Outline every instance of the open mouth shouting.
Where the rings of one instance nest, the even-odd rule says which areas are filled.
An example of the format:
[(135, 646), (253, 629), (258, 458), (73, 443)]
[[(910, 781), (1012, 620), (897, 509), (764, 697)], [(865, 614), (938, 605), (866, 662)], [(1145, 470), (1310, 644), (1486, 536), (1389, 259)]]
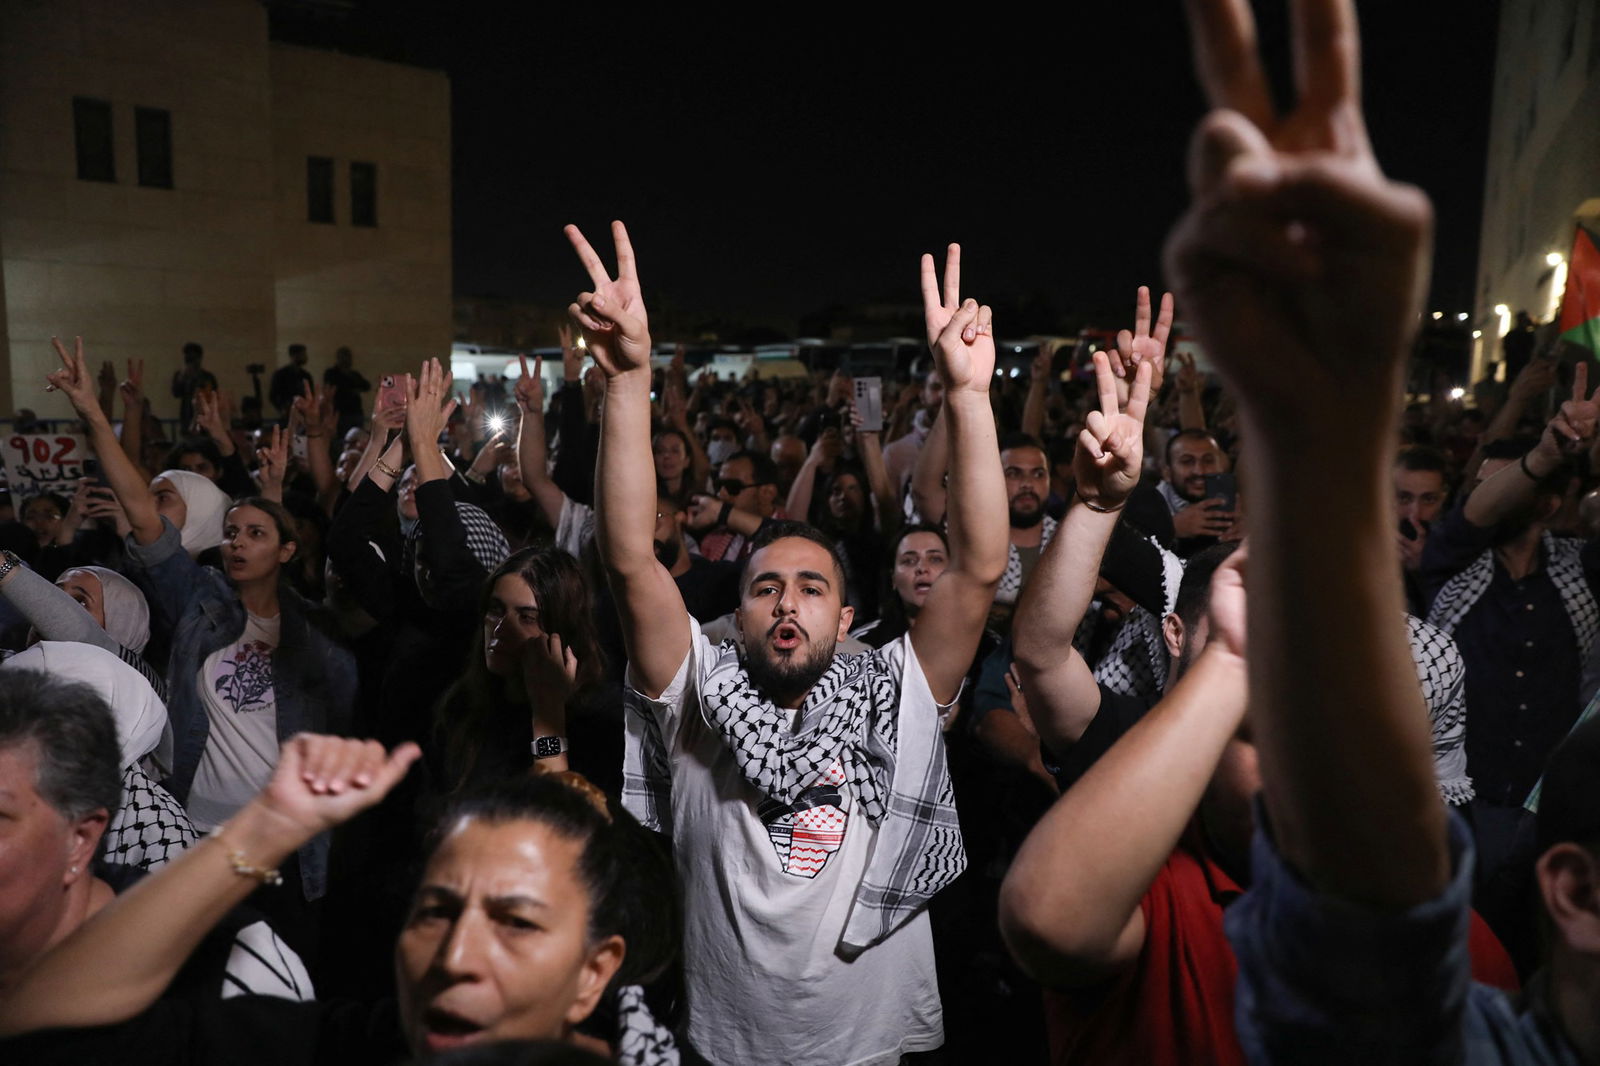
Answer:
[(776, 651), (783, 652), (792, 652), (802, 646), (808, 636), (802, 627), (791, 621), (786, 620), (774, 624), (769, 630), (769, 639)]
[(471, 1042), (485, 1031), (485, 1027), (469, 1019), (439, 1007), (429, 1007), (423, 1016), (424, 1030), (424, 1041), (430, 1053), (438, 1053)]

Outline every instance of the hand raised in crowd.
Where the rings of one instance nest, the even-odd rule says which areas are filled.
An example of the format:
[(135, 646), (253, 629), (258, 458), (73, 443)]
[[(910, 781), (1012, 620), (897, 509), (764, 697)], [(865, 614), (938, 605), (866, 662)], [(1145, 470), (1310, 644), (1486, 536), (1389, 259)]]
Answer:
[(1173, 354), (1173, 360), (1179, 365), (1175, 381), (1175, 389), (1180, 394), (1197, 394), (1203, 391), (1203, 380), (1196, 366), (1195, 358), (1192, 353), (1178, 352)]
[(1037, 382), (1045, 382), (1049, 380), (1056, 346), (1053, 342), (1046, 341), (1042, 343), (1030, 366), (1030, 384)]
[(722, 507), (724, 502), (716, 497), (697, 493), (691, 499), (686, 509), (686, 524), (692, 531), (701, 532), (718, 526)]
[(959, 302), (959, 245), (951, 244), (948, 249), (942, 297), (932, 255), (924, 254), (921, 261), (921, 277), (925, 317), (938, 371), (947, 392), (958, 390), (987, 394), (994, 373), (995, 347), (992, 332), (992, 309), (971, 299)]
[(478, 450), (468, 470), (469, 474), (484, 478), (496, 469), (502, 460), (502, 450), (507, 447), (504, 440), (507, 430), (503, 427), (494, 431)]
[(1214, 110), (1203, 119), (1191, 144), (1188, 170), (1194, 201), (1167, 241), (1165, 263), (1197, 332), (1223, 376), (1238, 388), (1241, 410), (1251, 428), (1296, 437), (1309, 433), (1308, 419), (1354, 432), (1381, 448), (1402, 392), (1400, 379), (1425, 290), (1432, 225), (1432, 208), (1419, 189), (1386, 180), (1373, 154), (1360, 108), (1353, 10), (1342, 4), (1299, 4), (1297, 38), (1311, 43), (1298, 55), (1299, 102), (1289, 114), (1279, 116), (1259, 57), (1247, 4), (1189, 3), (1199, 77)]
[(1150, 288), (1140, 285), (1137, 291), (1134, 331), (1120, 330), (1116, 337), (1116, 356), (1112, 368), (1118, 378), (1128, 378), (1137, 371), (1137, 367), (1146, 362), (1152, 365), (1150, 389), (1152, 393), (1159, 392), (1165, 377), (1166, 348), (1173, 317), (1173, 300), (1171, 292), (1163, 294), (1152, 330)]
[(234, 447), (225, 416), (225, 399), (220, 392), (206, 390), (196, 391), (194, 398), (194, 429), (204, 433), (220, 446), (224, 454), (232, 454)]
[(1595, 439), (1597, 424), (1600, 424), (1600, 385), (1593, 394), (1588, 394), (1588, 363), (1580, 362), (1575, 365), (1570, 396), (1547, 423), (1535, 451), (1552, 469), (1568, 457), (1580, 454)]
[(416, 379), (407, 378), (408, 401), (405, 414), (405, 423), (413, 454), (420, 455), (424, 450), (437, 451), (440, 437), (457, 405), (457, 401), (451, 394), (452, 378), (442, 367), (438, 359), (430, 359), (422, 364), (419, 375)]
[(54, 543), (63, 546), (71, 544), (88, 516), (87, 508), (95, 482), (88, 478), (80, 478), (69, 502), (68, 508), (57, 528)]
[[(519, 355), (520, 374), (513, 388), (513, 398), (521, 412), (540, 414), (544, 409), (544, 388), (542, 376), (542, 357), (536, 356), (531, 373), (526, 356)], [(563, 327), (569, 337), (571, 331)]]
[(285, 432), (281, 426), (273, 425), (264, 446), (256, 449), (256, 457), (259, 465), (258, 474), (260, 495), (267, 499), (282, 502), (283, 488), (289, 465), (291, 432)]
[(310, 837), (339, 825), (378, 802), (401, 780), (421, 753), (416, 743), (403, 743), (387, 754), (379, 742), (300, 733), (284, 743), (269, 783), (251, 803), (283, 821), (284, 829)]
[(298, 416), (308, 437), (314, 439), (328, 435), (336, 424), (333, 409), (333, 392), (326, 388), (314, 393), (310, 382), (304, 382), (301, 395), (293, 399), (290, 412)]
[(81, 337), (76, 338), (74, 349), (70, 352), (58, 338), (52, 337), (51, 342), (62, 364), (61, 368), (48, 373), (46, 391), (58, 390), (64, 394), (80, 417), (87, 419), (100, 410), (94, 387), (94, 382), (88, 370)]
[(144, 363), (143, 359), (129, 358), (127, 362), (127, 377), (120, 383), (119, 388), (127, 408), (133, 411), (138, 411), (142, 408)]
[(576, 226), (566, 226), (565, 232), (594, 284), (594, 290), (583, 292), (569, 307), (569, 315), (581, 327), (588, 350), (608, 379), (633, 371), (648, 372), (651, 349), (647, 312), (639, 283), (634, 253), (623, 222), (615, 221), (612, 226), (618, 273), (616, 279), (611, 279), (600, 258)]
[(104, 520), (111, 522), (119, 536), (126, 536), (131, 529), (125, 510), (110, 487), (90, 483), (84, 506), (84, 513), (87, 519)]
[(1078, 495), (1093, 507), (1108, 509), (1120, 507), (1138, 484), (1142, 470), (1144, 421), (1149, 399), (1154, 368), (1152, 359), (1143, 359), (1136, 365), (1132, 388), (1125, 410), (1119, 410), (1117, 382), (1108, 353), (1096, 352), (1093, 357), (1101, 408), (1089, 411), (1073, 457), (1073, 469)]
[(373, 409), (372, 421), (374, 430), (381, 429), (389, 431), (402, 429), (406, 424), (405, 420), (407, 405), (404, 398), (414, 386), (414, 380), (410, 374), (398, 375), (397, 380), (402, 384), (404, 389), (397, 403), (391, 394), (380, 392)]

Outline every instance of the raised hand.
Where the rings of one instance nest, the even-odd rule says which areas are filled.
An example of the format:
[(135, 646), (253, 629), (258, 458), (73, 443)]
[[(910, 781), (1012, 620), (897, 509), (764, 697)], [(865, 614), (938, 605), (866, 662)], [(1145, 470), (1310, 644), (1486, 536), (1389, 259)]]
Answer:
[(569, 383), (576, 383), (579, 379), (582, 371), (583, 353), (576, 345), (573, 330), (570, 324), (564, 322), (558, 326), (558, 334), (563, 363), (564, 380)]
[(1125, 329), (1118, 332), (1116, 339), (1117, 358), (1113, 361), (1113, 369), (1119, 378), (1124, 378), (1135, 372), (1140, 364), (1149, 361), (1152, 365), (1151, 392), (1159, 392), (1165, 375), (1165, 353), (1173, 316), (1173, 300), (1171, 292), (1163, 294), (1152, 330), (1150, 290), (1147, 286), (1138, 286), (1136, 299), (1135, 328), (1132, 332)]
[(686, 523), (690, 529), (699, 532), (715, 528), (718, 524), (723, 501), (713, 496), (698, 494), (692, 497), (686, 509)]
[(127, 376), (121, 383), (119, 388), (127, 408), (131, 411), (138, 411), (142, 409), (144, 360), (130, 358), (127, 362)]
[(931, 351), (935, 349), (939, 338), (960, 306), (960, 245), (952, 243), (947, 248), (942, 297), (940, 291), (932, 254), (924, 254), (921, 263), (921, 275), (928, 346)]
[(283, 486), (289, 463), (291, 434), (283, 431), (282, 427), (274, 425), (265, 446), (257, 449), (259, 491), (261, 496), (267, 499), (282, 502)]
[(1101, 409), (1089, 411), (1073, 457), (1073, 467), (1078, 495), (1093, 507), (1104, 510), (1121, 507), (1139, 482), (1143, 457), (1143, 430), (1154, 368), (1152, 359), (1144, 359), (1137, 364), (1126, 411), (1119, 410), (1117, 381), (1107, 352), (1096, 352), (1093, 357)]
[(1508, 391), (1508, 401), (1524, 404), (1551, 388), (1556, 382), (1557, 363), (1555, 359), (1541, 357), (1530, 360), (1522, 369), (1510, 385)]
[(1358, 41), (1353, 8), (1347, 0), (1305, 0), (1295, 5), (1295, 47), (1299, 101), (1288, 115), (1277, 115), (1258, 55), (1249, 4), (1188, 1), (1198, 71), (1214, 110), (1203, 120), (1191, 145), (1189, 175), (1194, 201), (1167, 241), (1164, 261), (1189, 317), (1221, 373), (1236, 390), (1247, 423), (1283, 436), (1308, 433), (1307, 419), (1336, 424), (1374, 442), (1388, 438), (1409, 342), (1416, 328), (1426, 281), (1432, 224), (1431, 206), (1420, 190), (1386, 180), (1373, 156), (1360, 107)]
[(46, 391), (59, 390), (64, 394), (80, 417), (87, 419), (100, 410), (92, 376), (88, 370), (81, 337), (76, 338), (74, 348), (70, 353), (58, 338), (52, 337), (51, 342), (62, 364), (60, 369), (48, 373)]
[(639, 283), (633, 250), (625, 226), (618, 220), (611, 225), (618, 266), (618, 277), (612, 280), (600, 258), (575, 225), (566, 226), (565, 232), (589, 275), (594, 287), (593, 292), (583, 292), (569, 307), (569, 314), (580, 327), (589, 352), (608, 379), (633, 370), (648, 372), (651, 347), (647, 313)]
[(314, 393), (310, 382), (302, 382), (302, 394), (293, 400), (292, 410), (298, 413), (304, 425), (308, 437), (315, 438), (327, 435), (335, 424), (332, 391), (326, 388)]
[[(531, 694), (538, 693), (543, 702), (563, 704), (576, 688), (578, 669), (578, 661), (572, 649), (566, 646), (559, 635), (551, 633), (529, 639), (521, 655), (526, 689)], [(535, 709), (547, 712), (555, 708), (546, 706)]]
[[(372, 418), (374, 429), (397, 430), (405, 427), (406, 404), (404, 399), (396, 402), (381, 391), (374, 405)], [(401, 375), (408, 394), (415, 384), (410, 374)]]
[(223, 401), (220, 393), (202, 390), (195, 393), (194, 400), (194, 429), (204, 433), (219, 444), (226, 440), (231, 444), (231, 439), (222, 413)]
[(430, 359), (422, 364), (418, 378), (407, 378), (408, 401), (405, 413), (405, 423), (413, 454), (420, 455), (424, 450), (437, 451), (440, 436), (457, 404), (450, 391), (452, 380), (448, 372), (443, 369), (438, 359)]
[(991, 383), (995, 361), (991, 308), (970, 299), (959, 303), (959, 246), (953, 243), (948, 249), (944, 288), (941, 296), (932, 256), (924, 253), (921, 262), (921, 277), (925, 317), (938, 371), (947, 391), (961, 389), (987, 394)]
[(309, 836), (333, 828), (380, 801), (400, 781), (421, 752), (415, 743), (403, 743), (387, 755), (379, 742), (299, 733), (284, 743), (272, 777), (254, 802), (291, 823)]
[(1597, 426), (1600, 422), (1600, 385), (1592, 395), (1587, 390), (1588, 362), (1580, 362), (1575, 365), (1570, 398), (1564, 402), (1545, 427), (1536, 450), (1549, 459), (1556, 461), (1579, 454), (1595, 440)]
[(526, 356), (519, 355), (520, 374), (513, 388), (513, 399), (522, 412), (540, 414), (544, 409), (544, 389), (542, 377), (542, 357), (535, 357), (533, 368), (530, 372)]
[(1192, 353), (1174, 353), (1174, 360), (1178, 365), (1178, 371), (1175, 381), (1175, 386), (1178, 393), (1183, 394), (1197, 394), (1203, 391), (1203, 381), (1197, 369), (1195, 359)]

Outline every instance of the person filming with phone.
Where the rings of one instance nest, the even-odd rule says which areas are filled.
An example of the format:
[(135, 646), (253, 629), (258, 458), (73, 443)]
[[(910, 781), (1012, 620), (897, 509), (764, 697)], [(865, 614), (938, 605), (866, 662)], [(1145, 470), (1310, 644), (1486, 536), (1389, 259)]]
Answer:
[(1168, 440), (1163, 469), (1164, 480), (1157, 487), (1172, 513), (1177, 555), (1186, 558), (1223, 540), (1238, 540), (1232, 531), (1235, 524), (1237, 492), (1232, 476), (1229, 458), (1212, 434), (1202, 429), (1184, 429)]

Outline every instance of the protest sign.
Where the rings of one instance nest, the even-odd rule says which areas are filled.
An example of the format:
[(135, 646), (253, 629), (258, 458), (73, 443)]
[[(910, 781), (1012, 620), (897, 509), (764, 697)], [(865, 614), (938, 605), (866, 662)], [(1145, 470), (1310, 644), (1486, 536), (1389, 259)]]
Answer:
[(71, 434), (13, 434), (0, 436), (0, 458), (13, 498), (17, 502), (41, 492), (51, 492), (70, 497), (77, 487), (76, 480), (83, 476), (83, 463), (90, 455), (83, 436)]

